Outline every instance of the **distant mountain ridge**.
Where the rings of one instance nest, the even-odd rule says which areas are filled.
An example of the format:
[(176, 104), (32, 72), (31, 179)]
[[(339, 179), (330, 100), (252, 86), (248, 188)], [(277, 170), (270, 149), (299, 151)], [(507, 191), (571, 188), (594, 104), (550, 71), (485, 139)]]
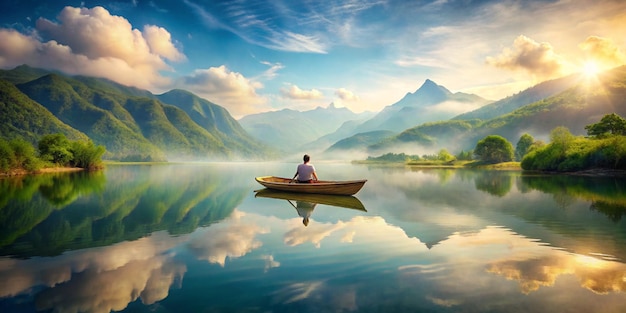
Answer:
[[(398, 134), (384, 138), (376, 143), (364, 142), (359, 148), (352, 144), (348, 146), (336, 144), (332, 149), (336, 154), (338, 150), (351, 151), (358, 149), (374, 154), (393, 152), (413, 153), (417, 151), (428, 153), (444, 148), (454, 153), (461, 150), (472, 150), (478, 141), (488, 135), (501, 135), (515, 145), (522, 134), (527, 133), (539, 140), (548, 141), (550, 132), (558, 126), (565, 126), (575, 135), (586, 135), (585, 126), (597, 122), (605, 115), (613, 113), (626, 117), (626, 66), (621, 66), (598, 75), (595, 81), (582, 79), (580, 75), (573, 75), (538, 84), (515, 95), (498, 101), (471, 112), (457, 116), (452, 119), (426, 123), (404, 130)], [(354, 140), (345, 140), (342, 142), (356, 142), (361, 134), (356, 134)]]
[[(8, 79), (7, 84), (1, 86), (0, 96), (10, 96), (28, 99), (41, 110), (49, 112), (73, 130), (58, 128), (62, 133), (76, 137), (75, 131), (88, 136), (96, 143), (106, 146), (108, 158), (118, 158), (139, 157), (154, 160), (200, 160), (242, 158), (264, 158), (273, 154), (271, 149), (252, 138), (225, 109), (190, 93), (177, 90), (157, 96), (145, 90), (121, 85), (105, 79), (81, 76), (74, 77), (24, 66), (10, 70), (0, 71), (0, 78)], [(1, 135), (6, 138), (25, 137), (31, 141), (36, 140), (35, 135), (25, 136), (19, 132), (2, 129)], [(43, 129), (30, 130), (31, 134), (46, 133)], [(15, 111), (4, 117), (10, 119), (17, 117)], [(39, 116), (33, 116), (32, 119), (37, 120)]]
[(467, 107), (465, 112), (492, 102), (476, 95), (458, 92), (453, 94), (446, 88), (429, 79), (427, 79), (418, 90), (412, 93), (408, 93), (399, 101), (391, 105), (386, 107), (374, 117), (360, 125), (355, 129), (355, 133), (365, 132), (377, 130), (389, 130), (399, 132), (426, 122), (445, 120), (458, 115), (457, 109), (453, 110), (449, 104), (454, 103), (456, 107), (463, 106)]
[(540, 83), (516, 94), (483, 106), (475, 110), (461, 114), (453, 118), (462, 120), (479, 119), (485, 120), (494, 118), (500, 115), (507, 114), (524, 105), (538, 101), (557, 94), (571, 87), (580, 79), (579, 75), (572, 74), (565, 77), (547, 81)]
[[(334, 131), (340, 127), (343, 123), (354, 121), (361, 121), (373, 115), (371, 112), (355, 113), (344, 107), (336, 107), (332, 102), (327, 108), (317, 107), (316, 109), (305, 111), (298, 111), (290, 109), (285, 109), (248, 115), (240, 119), (239, 122), (245, 130), (264, 143), (271, 145), (285, 152), (296, 152), (302, 149), (306, 149), (309, 143)], [(309, 147), (310, 150), (317, 147)]]

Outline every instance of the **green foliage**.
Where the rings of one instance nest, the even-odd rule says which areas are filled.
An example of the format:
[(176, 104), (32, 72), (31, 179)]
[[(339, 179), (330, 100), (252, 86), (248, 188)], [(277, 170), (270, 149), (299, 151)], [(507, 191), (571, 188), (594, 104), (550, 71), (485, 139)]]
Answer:
[(64, 134), (60, 134), (45, 135), (38, 143), (39, 154), (38, 158), (36, 150), (32, 144), (22, 139), (14, 139), (9, 142), (0, 138), (0, 173), (7, 173), (12, 170), (24, 170), (30, 172), (36, 171), (43, 167), (44, 163), (52, 163), (58, 166), (72, 166), (91, 169), (101, 167), (102, 163), (102, 156), (106, 151), (104, 147), (99, 145), (97, 147), (92, 141), (69, 141)]
[(456, 158), (452, 155), (445, 149), (442, 149), (438, 152), (437, 159), (444, 162), (451, 162), (455, 160)]
[(517, 161), (521, 161), (526, 154), (528, 153), (531, 148), (533, 143), (534, 143), (534, 138), (530, 135), (526, 133), (520, 137), (520, 138), (517, 144), (516, 145), (515, 154), (515, 158)]
[(557, 171), (561, 172), (578, 171), (599, 168), (626, 170), (626, 136), (613, 136), (609, 138), (598, 139), (578, 138), (570, 139), (565, 147), (562, 142), (554, 142), (530, 152), (521, 162), (521, 167), (526, 170)]
[(12, 166), (13, 151), (8, 141), (4, 140), (5, 139), (0, 138), (0, 173), (8, 172), (9, 170)]
[(70, 77), (60, 74), (22, 69), (0, 72), (0, 77), (16, 77), (20, 84), (16, 86), (14, 81), (0, 81), (0, 135), (4, 138), (25, 138), (34, 144), (44, 134), (63, 133), (71, 140), (91, 140), (97, 145), (106, 146), (105, 158), (117, 159), (132, 155), (145, 155), (154, 160), (164, 161), (171, 157), (193, 160), (211, 158), (224, 159), (238, 155), (263, 158), (271, 154), (272, 150), (253, 139), (225, 109), (189, 93), (185, 97), (168, 99), (172, 105), (165, 104), (149, 91), (123, 86), (103, 79), (84, 77)]
[(553, 129), (550, 134), (551, 143), (561, 147), (562, 149), (566, 150), (574, 139), (575, 139), (575, 136), (565, 127), (560, 126)]
[(59, 133), (57, 134), (51, 134), (43, 136), (41, 140), (38, 142), (38, 146), (40, 157), (43, 160), (48, 161), (54, 164), (62, 166), (68, 165), (73, 158), (70, 141), (63, 134)]
[(35, 150), (33, 146), (28, 142), (22, 139), (17, 138), (10, 141), (9, 144), (11, 149), (13, 153), (11, 160), (11, 169), (23, 169), (29, 171), (34, 171), (40, 169), (42, 165), (40, 160), (37, 158)]
[(479, 141), (476, 146), (474, 150), (474, 154), (481, 160), (488, 163), (496, 163), (512, 161), (514, 154), (512, 144), (502, 137), (497, 135), (490, 135)]
[(102, 166), (102, 155), (106, 152), (104, 146), (98, 145), (97, 146), (91, 141), (74, 141), (71, 145), (71, 151), (73, 155), (73, 158), (70, 163), (74, 166), (82, 168), (91, 168), (89, 169), (97, 168)]
[(394, 154), (396, 153), (387, 153), (377, 157), (373, 157), (369, 156), (366, 161), (375, 162), (380, 162), (399, 163), (403, 163), (420, 159), (420, 157), (416, 155), (408, 155), (404, 153)]
[(614, 113), (603, 116), (600, 122), (594, 124), (586, 125), (584, 130), (587, 130), (587, 134), (590, 136), (602, 137), (612, 135), (626, 135), (626, 120)]
[(473, 154), (474, 154), (473, 150), (467, 150), (469, 151), (462, 150), (455, 156), (457, 160), (464, 161), (469, 161), (473, 160)]

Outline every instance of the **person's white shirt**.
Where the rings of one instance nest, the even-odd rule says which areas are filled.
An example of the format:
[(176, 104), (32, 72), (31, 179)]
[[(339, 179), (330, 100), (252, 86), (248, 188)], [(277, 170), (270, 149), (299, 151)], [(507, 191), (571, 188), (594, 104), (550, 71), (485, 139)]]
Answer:
[(313, 173), (315, 172), (315, 168), (312, 164), (308, 163), (302, 163), (304, 164), (299, 164), (297, 168), (297, 179), (300, 181), (306, 181), (314, 179)]

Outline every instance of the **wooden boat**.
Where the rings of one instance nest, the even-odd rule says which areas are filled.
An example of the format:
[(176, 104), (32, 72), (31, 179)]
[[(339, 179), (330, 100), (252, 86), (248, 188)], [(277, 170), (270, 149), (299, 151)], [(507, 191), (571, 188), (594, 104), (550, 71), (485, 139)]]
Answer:
[(334, 181), (326, 181), (322, 180), (311, 183), (302, 183), (292, 182), (292, 179), (273, 176), (264, 176), (262, 177), (256, 177), (255, 180), (266, 188), (271, 189), (290, 192), (320, 194), (347, 195), (354, 195), (361, 189), (367, 180)]
[(255, 197), (281, 199), (291, 201), (301, 201), (332, 206), (353, 209), (363, 211), (367, 211), (361, 201), (354, 196), (346, 195), (336, 195), (301, 193), (287, 192), (268, 189), (262, 189), (257, 191), (256, 192)]

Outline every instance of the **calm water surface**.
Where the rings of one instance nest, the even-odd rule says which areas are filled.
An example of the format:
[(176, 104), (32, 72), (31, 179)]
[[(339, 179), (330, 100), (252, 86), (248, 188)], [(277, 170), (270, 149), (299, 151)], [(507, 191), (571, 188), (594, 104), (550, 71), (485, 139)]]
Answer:
[(214, 163), (210, 164), (110, 165), (102, 172), (47, 175), (0, 180), (0, 312), (98, 312), (121, 311), (144, 312), (625, 312), (626, 300), (626, 179), (561, 176), (528, 176), (515, 172), (368, 167), (360, 165), (316, 163), (321, 179), (369, 179), (356, 197), (300, 199), (274, 194), (256, 196), (254, 191), (262, 188), (252, 177), (266, 175), (292, 176), (297, 164), (245, 163)]

